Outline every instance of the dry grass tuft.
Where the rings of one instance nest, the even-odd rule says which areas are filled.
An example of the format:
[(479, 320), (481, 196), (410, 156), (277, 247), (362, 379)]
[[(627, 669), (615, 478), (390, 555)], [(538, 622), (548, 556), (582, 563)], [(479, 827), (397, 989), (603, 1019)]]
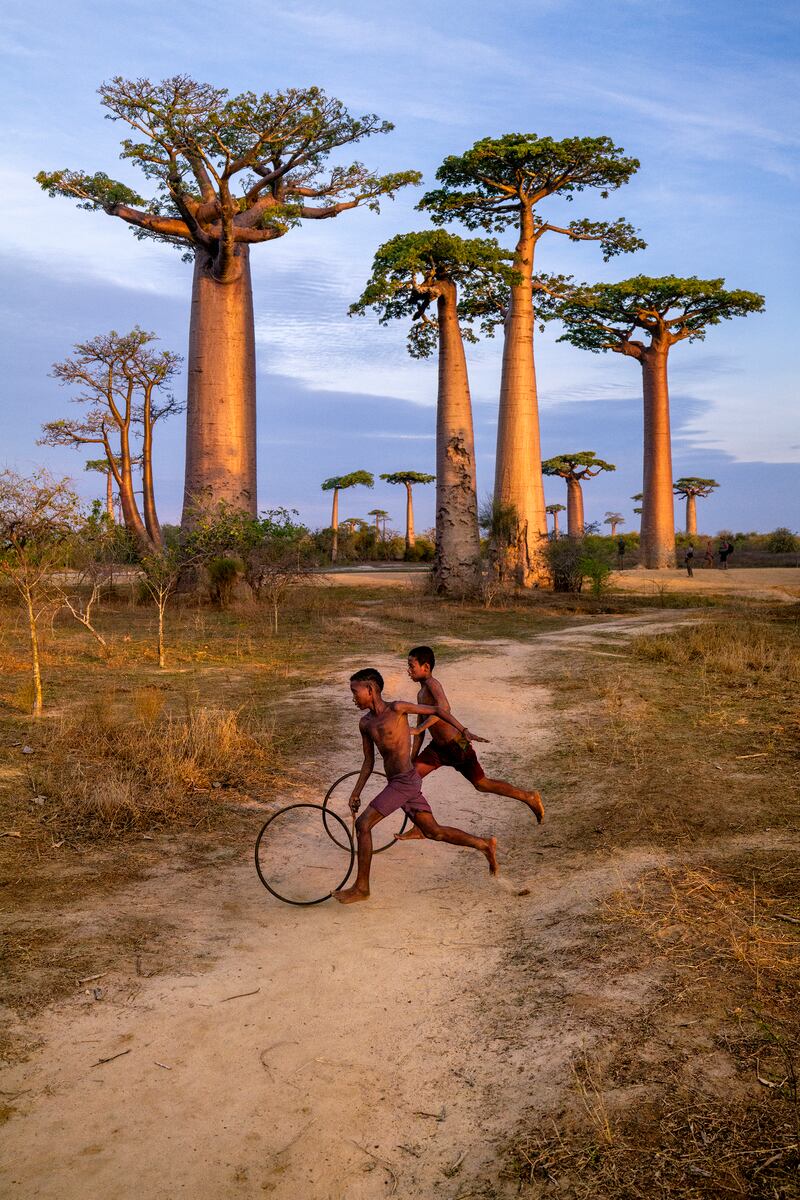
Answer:
[(136, 829), (185, 822), (195, 825), (209, 825), (224, 811), (225, 790), (268, 785), (285, 769), (285, 752), (271, 723), (244, 719), (240, 710), (226, 711), (208, 708), (189, 709), (184, 717), (164, 714), (162, 696), (154, 689), (136, 693), (133, 699), (134, 717), (125, 721), (102, 699), (92, 702), (80, 712), (67, 714), (47, 733), (35, 786), (46, 799), (44, 821), (62, 836), (96, 837)]
[(782, 633), (771, 623), (740, 619), (732, 622), (705, 622), (676, 632), (640, 637), (635, 640), (634, 653), (644, 660), (680, 667), (695, 666), (727, 677), (743, 684), (751, 684), (768, 677), (771, 687), (778, 683), (800, 684), (800, 643), (797, 626)]

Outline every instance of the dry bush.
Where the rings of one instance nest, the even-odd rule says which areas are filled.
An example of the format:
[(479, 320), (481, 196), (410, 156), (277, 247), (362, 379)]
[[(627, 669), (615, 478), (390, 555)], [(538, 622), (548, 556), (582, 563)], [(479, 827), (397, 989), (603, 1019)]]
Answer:
[(800, 644), (796, 629), (784, 635), (775, 625), (755, 621), (738, 620), (730, 622), (707, 622), (674, 632), (636, 638), (634, 644), (634, 654), (645, 660), (677, 666), (692, 665), (746, 682), (769, 676), (770, 682), (800, 683)]
[(96, 837), (146, 827), (185, 822), (207, 826), (224, 811), (225, 788), (261, 787), (273, 783), (284, 770), (284, 750), (270, 724), (245, 720), (240, 712), (207, 708), (189, 709), (184, 717), (164, 714), (162, 697), (153, 689), (134, 694), (134, 719), (123, 720), (102, 697), (82, 710), (65, 716), (47, 733), (34, 785), (47, 799), (44, 818), (52, 829), (63, 835)]

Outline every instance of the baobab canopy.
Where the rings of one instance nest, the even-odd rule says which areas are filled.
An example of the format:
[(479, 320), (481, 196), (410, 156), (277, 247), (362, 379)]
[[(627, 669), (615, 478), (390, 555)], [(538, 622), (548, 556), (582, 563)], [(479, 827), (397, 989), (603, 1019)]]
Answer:
[(697, 477), (682, 477), (674, 483), (674, 491), (676, 495), (692, 496), (699, 496), (703, 497), (707, 496), (715, 489), (719, 487), (718, 482), (712, 479), (705, 479)]
[(542, 465), (543, 473), (549, 476), (560, 476), (566, 479), (580, 479), (593, 477), (604, 471), (615, 471), (616, 467), (597, 456), (593, 450), (560, 455), (544, 461)]
[(330, 219), (362, 205), (377, 211), (382, 198), (421, 178), (416, 170), (377, 175), (359, 162), (328, 167), (329, 155), (393, 127), (373, 113), (354, 118), (343, 104), (316, 87), (230, 96), (227, 91), (180, 74), (159, 83), (116, 77), (98, 90), (111, 119), (128, 125), (134, 134), (122, 141), (122, 157), (137, 164), (153, 189), (149, 198), (102, 172), (90, 173), (72, 169), (38, 173), (37, 180), (49, 194), (75, 198), (83, 208), (103, 211), (132, 225), (136, 236), (174, 244), (195, 260), (189, 341), (184, 524), (192, 524), (200, 508), (224, 502), (256, 515), (256, 380), (254, 319), (249, 260), (250, 245), (278, 239), (303, 221)]

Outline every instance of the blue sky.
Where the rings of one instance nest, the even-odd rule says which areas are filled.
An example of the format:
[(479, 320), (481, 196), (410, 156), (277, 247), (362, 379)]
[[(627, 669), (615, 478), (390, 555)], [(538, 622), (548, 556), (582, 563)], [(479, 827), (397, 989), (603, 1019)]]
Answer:
[[(137, 242), (123, 223), (44, 196), (31, 179), (39, 168), (76, 167), (134, 179), (117, 160), (120, 128), (104, 120), (94, 88), (111, 75), (163, 77), (182, 71), (237, 92), (319, 84), (356, 112), (374, 111), (396, 123), (394, 133), (363, 144), (358, 156), (380, 170), (418, 168), (430, 187), (440, 160), (485, 136), (520, 130), (560, 136), (606, 134), (642, 161), (638, 176), (606, 201), (586, 196), (567, 215), (625, 216), (640, 228), (648, 249), (603, 264), (598, 248), (554, 239), (542, 246), (540, 267), (594, 281), (642, 273), (711, 276), (766, 294), (766, 314), (712, 328), (705, 343), (675, 347), (671, 368), (675, 474), (714, 475), (722, 489), (702, 504), (700, 524), (707, 530), (800, 527), (800, 418), (796, 358), (800, 114), (799, 9), (773, 0), (695, 0), (656, 7), (641, 0), (518, 0), (500, 6), (472, 0), (392, 3), (184, 3), (113, 6), (93, 0), (60, 5), (32, 0), (5, 7), (0, 33), (4, 65), (0, 93), (6, 123), (0, 256), (7, 284), (2, 293), (0, 463), (25, 471), (40, 463), (75, 477), (87, 498), (97, 487), (75, 452), (35, 446), (42, 422), (70, 413), (66, 394), (47, 373), (77, 340), (137, 323), (158, 333), (165, 347), (186, 353), (191, 270), (173, 249)], [(433, 470), (436, 368), (406, 355), (403, 329), (382, 329), (370, 318), (348, 319), (347, 306), (361, 291), (375, 247), (393, 234), (427, 225), (414, 208), (420, 190), (409, 189), (379, 215), (357, 212), (300, 229), (253, 252), (259, 386), (259, 501), (296, 507), (311, 525), (325, 524), (329, 508), (319, 481), (346, 470)], [(544, 454), (590, 448), (619, 468), (586, 488), (588, 518), (619, 508), (633, 525), (631, 494), (641, 489), (640, 368), (616, 355), (595, 356), (558, 343), (550, 330), (538, 339), (537, 362)], [(469, 349), (481, 495), (492, 486), (500, 339)], [(165, 520), (179, 516), (184, 432), (179, 418), (163, 429), (155, 460), (159, 507)], [(374, 493), (351, 493), (341, 515), (361, 515), (377, 504), (403, 520), (401, 491), (379, 483)], [(418, 492), (418, 527), (433, 523), (431, 488)], [(547, 481), (548, 501), (563, 501), (561, 481)]]

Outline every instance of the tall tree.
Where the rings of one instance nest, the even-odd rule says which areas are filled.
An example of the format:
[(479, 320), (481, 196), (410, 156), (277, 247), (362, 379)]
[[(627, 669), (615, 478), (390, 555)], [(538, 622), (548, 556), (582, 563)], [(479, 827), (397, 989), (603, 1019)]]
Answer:
[(102, 474), (105, 478), (106, 486), (105, 508), (107, 517), (111, 523), (115, 523), (114, 498), (113, 486), (114, 478), (111, 467), (106, 457), (99, 459), (90, 459), (85, 464), (84, 469)]
[(674, 494), (685, 496), (686, 508), (685, 531), (687, 536), (693, 536), (697, 535), (696, 498), (709, 496), (719, 485), (716, 480), (696, 477), (682, 477), (674, 483)]
[(351, 314), (375, 310), (382, 325), (401, 318), (410, 322), (407, 347), (412, 357), (423, 358), (438, 350), (438, 384), (436, 462), (436, 547), (433, 574), (436, 590), (456, 596), (475, 589), (479, 581), (480, 555), (473, 420), (464, 341), (477, 341), (476, 326), (489, 336), (502, 318), (503, 295), (515, 278), (508, 255), (493, 239), (464, 239), (440, 230), (398, 235), (376, 251), (371, 276), (360, 299), (351, 308)]
[(374, 517), (376, 537), (376, 543), (385, 539), (386, 523), (389, 517), (388, 511), (377, 508), (369, 511), (368, 515)]
[(625, 523), (624, 515), (616, 512), (606, 512), (604, 520), (604, 524), (607, 524), (611, 526), (610, 535), (612, 538), (616, 536), (617, 527), (620, 525)]
[(249, 255), (251, 245), (280, 238), (303, 221), (329, 219), (361, 205), (377, 211), (382, 198), (421, 178), (415, 170), (377, 176), (360, 163), (327, 167), (328, 156), (373, 134), (389, 132), (393, 125), (372, 114), (354, 118), (342, 103), (316, 87), (230, 96), (227, 91), (178, 74), (159, 83), (116, 77), (98, 89), (110, 119), (127, 124), (133, 135), (122, 140), (122, 157), (138, 165), (154, 190), (149, 202), (131, 188), (101, 172), (93, 174), (72, 170), (38, 173), (37, 180), (49, 194), (76, 198), (82, 207), (107, 213), (132, 225), (136, 236), (175, 244), (194, 265), (189, 346), (184, 522), (190, 523), (197, 507), (225, 501), (256, 514), (256, 448), (255, 345)]
[(321, 486), (323, 491), (333, 491), (331, 524), (332, 538), (331, 561), (336, 562), (338, 556), (339, 502), (339, 492), (357, 486), (365, 486), (370, 488), (374, 487), (374, 478), (373, 474), (364, 470), (358, 470), (345, 475), (332, 477), (324, 481)]
[(553, 520), (553, 534), (555, 538), (558, 538), (560, 533), (559, 524), (559, 512), (566, 511), (566, 507), (562, 504), (558, 503), (559, 504), (551, 504), (546, 506), (546, 512), (552, 516)]
[(584, 532), (584, 511), (582, 483), (585, 479), (592, 478), (603, 472), (610, 472), (616, 470), (616, 466), (598, 458), (594, 451), (584, 451), (559, 456), (546, 460), (542, 464), (542, 472), (548, 476), (558, 476), (565, 479), (567, 487), (567, 510), (568, 536), (575, 538), (582, 537)]
[[(49, 445), (97, 445), (103, 447), (108, 465), (118, 487), (124, 524), (145, 551), (162, 543), (154, 499), (152, 462), (153, 430), (156, 422), (178, 411), (181, 407), (170, 393), (161, 394), (162, 389), (168, 388), (183, 360), (171, 351), (154, 351), (149, 346), (156, 336), (137, 328), (123, 336), (113, 331), (76, 345), (72, 356), (53, 365), (52, 375), (62, 383), (80, 389), (73, 402), (89, 406), (83, 418), (73, 420), (61, 419), (44, 424), (42, 443)], [(144, 522), (135, 495), (133, 469), (138, 460), (142, 467)], [(132, 439), (140, 429), (142, 442), (139, 454), (135, 452)]]
[(407, 494), (406, 501), (406, 527), (405, 540), (407, 555), (415, 545), (412, 489), (414, 485), (434, 483), (436, 476), (431, 474), (412, 471), (402, 471), (398, 472), (381, 474), (380, 478), (392, 484), (405, 485)]
[(599, 241), (604, 259), (645, 246), (626, 221), (601, 222), (581, 218), (562, 225), (544, 218), (538, 208), (551, 195), (569, 200), (587, 188), (598, 189), (603, 198), (629, 180), (640, 164), (626, 155), (608, 137), (556, 139), (529, 134), (512, 134), (481, 140), (463, 154), (448, 157), (436, 173), (442, 187), (426, 194), (418, 206), (430, 212), (435, 224), (457, 219), (469, 228), (501, 231), (513, 226), (518, 233), (513, 262), (516, 273), (507, 307), (499, 409), (494, 497), (500, 508), (514, 507), (516, 525), (514, 545), (501, 550), (525, 586), (541, 584), (549, 577), (542, 544), (547, 532), (541, 462), (540, 437), (533, 341), (535, 319), (532, 292), (535, 253), (540, 240), (547, 234), (562, 235), (573, 241)]
[(724, 279), (637, 276), (619, 283), (552, 288), (555, 314), (566, 326), (560, 339), (595, 353), (611, 351), (635, 359), (642, 369), (644, 414), (643, 501), (641, 540), (642, 564), (648, 568), (661, 568), (675, 565), (673, 482), (668, 377), (669, 350), (678, 342), (703, 340), (708, 327), (729, 319), (764, 310), (764, 297), (753, 292), (726, 289)]

